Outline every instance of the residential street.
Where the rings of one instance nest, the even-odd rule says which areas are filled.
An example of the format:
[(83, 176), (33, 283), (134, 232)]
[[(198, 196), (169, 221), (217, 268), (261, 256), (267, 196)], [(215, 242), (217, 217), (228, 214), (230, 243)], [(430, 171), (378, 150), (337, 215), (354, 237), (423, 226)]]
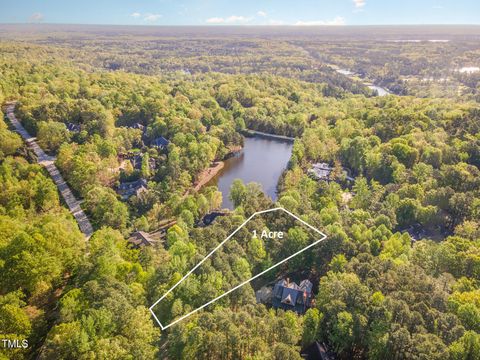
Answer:
[(56, 158), (45, 153), (37, 143), (35, 138), (30, 135), (16, 118), (14, 114), (14, 110), (15, 104), (9, 104), (7, 107), (7, 115), (10, 121), (18, 132), (36, 154), (38, 159), (38, 163), (45, 167), (52, 178), (69, 209), (75, 218), (81, 231), (83, 232), (87, 239), (89, 239), (93, 232), (92, 225), (83, 211), (80, 206), (80, 202), (77, 200), (55, 165)]

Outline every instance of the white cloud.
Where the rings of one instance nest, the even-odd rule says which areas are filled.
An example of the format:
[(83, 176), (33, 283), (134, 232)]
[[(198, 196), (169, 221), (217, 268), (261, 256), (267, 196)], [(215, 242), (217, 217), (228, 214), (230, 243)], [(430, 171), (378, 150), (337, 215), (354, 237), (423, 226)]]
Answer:
[(233, 15), (225, 18), (220, 17), (216, 17), (210, 18), (206, 20), (206, 23), (213, 24), (238, 24), (247, 23), (251, 21), (252, 19), (253, 18), (249, 17), (240, 16)]
[(149, 22), (155, 22), (159, 20), (162, 16), (161, 14), (154, 14), (148, 13), (147, 15), (146, 13), (143, 19), (143, 20)]
[(267, 17), (267, 13), (264, 11), (258, 11), (257, 14), (258, 16), (263, 17)]
[(366, 4), (366, 0), (353, 0), (354, 4), (356, 8), (363, 8), (365, 5)]
[(341, 17), (342, 16), (338, 16), (333, 19), (329, 20), (325, 20), (307, 21), (298, 21), (293, 25), (300, 26), (320, 26), (318, 25), (326, 26), (324, 25), (333, 26), (338, 26), (345, 25), (346, 23), (345, 18)]
[(32, 22), (39, 22), (43, 21), (44, 17), (43, 14), (39, 13), (34, 13), (29, 17), (29, 21)]
[(159, 20), (162, 16), (161, 14), (147, 13), (134, 12), (129, 16), (135, 19), (141, 19), (146, 22), (155, 22)]

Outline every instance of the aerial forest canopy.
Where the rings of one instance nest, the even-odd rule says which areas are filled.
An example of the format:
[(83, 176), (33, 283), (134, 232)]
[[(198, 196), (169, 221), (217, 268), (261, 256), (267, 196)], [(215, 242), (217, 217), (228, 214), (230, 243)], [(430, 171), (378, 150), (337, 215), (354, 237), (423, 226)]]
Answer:
[[(0, 133), (0, 338), (28, 339), (29, 347), (12, 350), (0, 348), (0, 357), (16, 359), (301, 359), (300, 352), (316, 341), (326, 345), (340, 359), (480, 359), (480, 115), (478, 75), (456, 73), (450, 83), (425, 84), (426, 70), (419, 69), (428, 60), (438, 78), (466, 59), (479, 59), (479, 49), (473, 40), (443, 43), (381, 43), (378, 48), (385, 53), (395, 50), (400, 56), (384, 59), (381, 67), (364, 49), (376, 44), (372, 41), (360, 46), (357, 40), (326, 44), (297, 34), (297, 38), (213, 39), (205, 35), (184, 43), (169, 36), (156, 40), (138, 35), (128, 37), (129, 53), (113, 34), (74, 33), (71, 38), (60, 33), (21, 35), (27, 40), (15, 41), (15, 36), (0, 38), (0, 102), (16, 101), (15, 116), (55, 163), (96, 230), (87, 243), (59, 195), (55, 185), (28, 145), (23, 143), (2, 110)], [(316, 302), (303, 314), (275, 309), (256, 302), (254, 284), (243, 286), (238, 296), (227, 298), (162, 332), (147, 309), (250, 215), (276, 206), (284, 207), (329, 236), (290, 265), (311, 278)], [(206, 226), (200, 226), (205, 216), (220, 209), (223, 195), (212, 184), (198, 185), (211, 167), (242, 147), (247, 130), (295, 138), (291, 158), (278, 186), (278, 200), (275, 204), (256, 183), (233, 182), (230, 194), (235, 209)], [(161, 313), (168, 321), (189, 310), (187, 303), (202, 304), (202, 300), (272, 263), (261, 243), (252, 242), (243, 248), (233, 242), (219, 253), (177, 298), (162, 303)], [(335, 71), (333, 64), (353, 71), (390, 89), (395, 95), (377, 96), (358, 78), (349, 78)], [(152, 246), (134, 247), (128, 240), (132, 233), (162, 233), (163, 238)], [(328, 163), (332, 170), (325, 182), (311, 176), (312, 164)], [(290, 234), (292, 252), (305, 247), (305, 237), (300, 230)], [(439, 58), (454, 48), (449, 64)], [(280, 267), (270, 274), (272, 280), (284, 275)], [(237, 53), (220, 51), (235, 42)], [(191, 55), (196, 47), (206, 50), (200, 57)]]

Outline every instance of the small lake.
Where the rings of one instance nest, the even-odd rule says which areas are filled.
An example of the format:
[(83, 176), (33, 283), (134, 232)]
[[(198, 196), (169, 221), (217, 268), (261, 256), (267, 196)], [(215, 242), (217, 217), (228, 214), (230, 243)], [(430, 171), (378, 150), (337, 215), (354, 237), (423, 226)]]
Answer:
[(218, 175), (211, 180), (207, 185), (216, 185), (222, 193), (223, 199), (222, 208), (233, 209), (233, 205), (229, 198), (230, 187), (235, 179), (241, 179), (246, 184), (250, 182), (256, 182), (262, 185), (263, 192), (275, 201), (278, 197), (276, 192), (278, 182), (281, 175), (286, 168), (291, 155), (293, 144), (286, 141), (256, 137), (245, 138), (244, 147), (241, 152), (230, 158), (225, 161), (225, 165)]

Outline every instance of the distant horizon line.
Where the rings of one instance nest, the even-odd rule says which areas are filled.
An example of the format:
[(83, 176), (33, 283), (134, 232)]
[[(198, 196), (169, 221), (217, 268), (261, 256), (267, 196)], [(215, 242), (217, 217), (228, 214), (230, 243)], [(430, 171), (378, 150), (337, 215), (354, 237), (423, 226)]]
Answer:
[(117, 26), (140, 27), (191, 27), (214, 28), (253, 28), (257, 27), (268, 28), (278, 28), (282, 27), (299, 28), (341, 28), (364, 27), (402, 27), (417, 26), (421, 27), (436, 26), (450, 26), (454, 27), (463, 26), (469, 26), (480, 27), (480, 24), (460, 23), (445, 24), (439, 23), (426, 23), (422, 24), (418, 23), (400, 24), (350, 24), (336, 25), (326, 24), (308, 25), (286, 24), (277, 24), (273, 25), (267, 24), (238, 24), (234, 25), (228, 24), (150, 24), (118, 24), (96, 23), (69, 23), (27, 22), (18, 22), (10, 23), (0, 22), (0, 25), (11, 25), (15, 26), (19, 25), (42, 26), (105, 26)]

